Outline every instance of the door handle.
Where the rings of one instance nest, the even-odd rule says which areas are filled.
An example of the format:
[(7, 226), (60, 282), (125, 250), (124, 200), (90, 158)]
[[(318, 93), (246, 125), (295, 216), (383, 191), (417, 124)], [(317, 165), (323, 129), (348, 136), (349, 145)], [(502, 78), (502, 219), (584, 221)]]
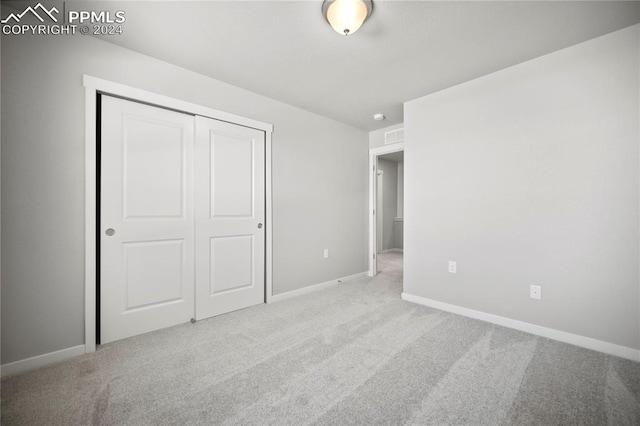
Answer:
[(112, 228), (108, 228), (105, 232), (105, 233), (107, 236), (111, 236), (115, 235), (115, 230)]
[(260, 222), (257, 227), (259, 228), (257, 229), (261, 229), (263, 226), (262, 222), (261, 224)]

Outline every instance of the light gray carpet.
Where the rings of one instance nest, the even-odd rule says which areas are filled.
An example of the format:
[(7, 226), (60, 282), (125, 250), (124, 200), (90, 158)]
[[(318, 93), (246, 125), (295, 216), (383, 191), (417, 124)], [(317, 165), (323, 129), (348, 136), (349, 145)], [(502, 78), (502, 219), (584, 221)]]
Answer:
[(401, 300), (401, 254), (381, 255), (380, 276), (344, 283), (330, 289), (269, 305), (262, 305), (193, 324), (187, 324), (102, 346), (94, 354), (2, 380), (2, 424), (125, 424), (332, 425), (459, 424), (486, 425), (507, 424), (637, 424), (640, 420), (640, 364), (413, 304)]

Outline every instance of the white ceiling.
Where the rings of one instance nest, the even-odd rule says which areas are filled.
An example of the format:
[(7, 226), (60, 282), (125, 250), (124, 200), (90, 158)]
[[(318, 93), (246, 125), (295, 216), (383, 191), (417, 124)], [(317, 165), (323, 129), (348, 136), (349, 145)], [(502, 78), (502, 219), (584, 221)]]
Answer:
[[(640, 22), (640, 2), (586, 1), (388, 1), (374, 0), (373, 14), (358, 32), (347, 37), (334, 33), (321, 14), (321, 1), (149, 1), (127, 2), (108, 1), (108, 10), (125, 10), (124, 35), (103, 37), (108, 41), (255, 92), (355, 126), (368, 131), (402, 122), (404, 102)], [(383, 112), (388, 119), (379, 123), (372, 120), (372, 113)], [(96, 10), (101, 2), (93, 2), (92, 10)]]

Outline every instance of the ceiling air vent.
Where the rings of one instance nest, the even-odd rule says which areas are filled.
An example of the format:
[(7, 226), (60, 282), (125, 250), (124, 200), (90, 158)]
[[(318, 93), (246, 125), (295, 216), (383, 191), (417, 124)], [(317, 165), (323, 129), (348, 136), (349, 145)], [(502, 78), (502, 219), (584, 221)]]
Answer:
[(394, 131), (385, 132), (385, 136), (384, 143), (387, 144), (392, 144), (402, 142), (404, 141), (404, 130), (402, 127), (401, 129), (393, 130)]

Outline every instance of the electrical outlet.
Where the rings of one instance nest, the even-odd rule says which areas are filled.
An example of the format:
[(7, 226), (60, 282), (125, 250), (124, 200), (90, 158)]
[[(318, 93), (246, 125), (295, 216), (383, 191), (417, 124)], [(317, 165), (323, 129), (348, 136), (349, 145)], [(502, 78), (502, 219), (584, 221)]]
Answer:
[(457, 262), (453, 261), (449, 261), (448, 264), (448, 272), (451, 273), (457, 273)]
[(531, 285), (530, 288), (530, 298), (538, 300), (541, 300), (541, 286), (533, 285)]
[(324, 256), (325, 260), (327, 258), (329, 258), (329, 249), (324, 249)]

